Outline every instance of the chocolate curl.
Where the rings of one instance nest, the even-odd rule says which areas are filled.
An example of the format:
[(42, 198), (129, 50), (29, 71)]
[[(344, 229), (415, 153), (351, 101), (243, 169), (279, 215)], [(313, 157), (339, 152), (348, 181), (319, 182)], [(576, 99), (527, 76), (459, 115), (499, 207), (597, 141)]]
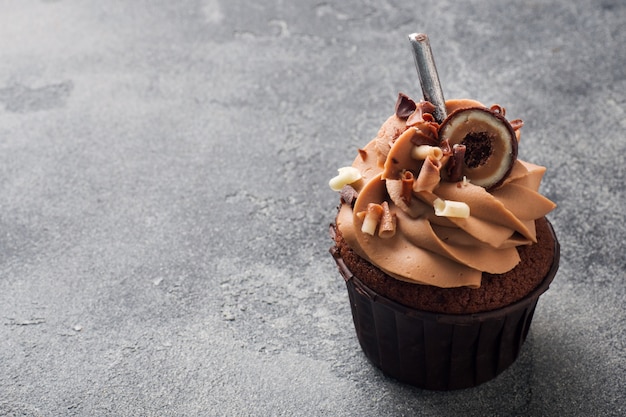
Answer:
[(491, 106), (490, 109), (492, 112), (497, 113), (503, 116), (503, 118), (506, 114), (506, 109), (503, 107), (497, 104), (495, 104)]
[(431, 103), (427, 101), (422, 101), (416, 105), (415, 110), (408, 116), (407, 121), (407, 126), (412, 126), (418, 123), (423, 121), (430, 122), (434, 122), (434, 117), (432, 113), (436, 110), (435, 106)]
[(524, 124), (522, 120), (523, 119), (515, 119), (509, 122), (514, 131), (516, 131), (522, 128)]
[(521, 132), (521, 128), (523, 127), (524, 123), (521, 119), (515, 119), (509, 122), (515, 134), (516, 140), (517, 138), (518, 143), (520, 142)]
[(395, 214), (391, 212), (388, 204), (385, 200), (381, 205), (383, 209), (383, 212), (380, 221), (378, 236), (384, 239), (390, 238), (394, 236), (396, 231), (396, 218)]
[(435, 122), (432, 113), (436, 108), (429, 102), (423, 101), (419, 103), (419, 104), (413, 114), (406, 121), (407, 126), (415, 128), (415, 133), (411, 141), (416, 146), (424, 145), (437, 146), (439, 142), (438, 136), (439, 124)]
[(404, 203), (408, 206), (412, 205), (411, 204), (413, 187), (415, 179), (413, 173), (407, 170), (403, 172), (401, 179), (402, 187), (401, 194), (401, 198)]
[(460, 181), (463, 176), (463, 168), (466, 146), (461, 144), (455, 144), (452, 149), (453, 154), (451, 159), (449, 160), (447, 170), (449, 181), (453, 182)]
[(424, 162), (416, 180), (414, 181), (413, 191), (417, 193), (426, 191), (432, 193), (439, 184), (441, 178), (440, 177), (441, 161), (433, 158), (429, 157)]

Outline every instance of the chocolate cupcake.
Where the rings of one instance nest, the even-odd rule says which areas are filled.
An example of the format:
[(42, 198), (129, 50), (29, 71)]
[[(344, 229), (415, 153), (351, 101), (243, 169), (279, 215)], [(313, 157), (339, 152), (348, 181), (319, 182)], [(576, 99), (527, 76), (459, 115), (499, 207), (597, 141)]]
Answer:
[[(358, 340), (367, 357), (387, 375), (422, 388), (444, 390), (472, 387), (495, 377), (514, 362), (526, 337), (539, 296), (547, 290), (558, 269), (560, 245), (546, 216), (556, 205), (537, 191), (546, 168), (517, 159), (522, 120), (508, 121), (504, 108), (496, 105), (487, 107), (474, 100), (443, 100), (437, 81), (433, 84), (432, 67), (428, 80), (421, 82), (426, 100), (417, 103), (404, 94), (398, 96), (395, 113), (383, 124), (376, 137), (358, 152), (352, 166), (339, 169), (339, 175), (331, 180), (330, 187), (340, 192), (341, 204), (331, 232), (334, 242), (331, 252), (347, 285)], [(420, 41), (423, 48), (425, 38), (413, 38), (413, 43)], [(418, 68), (424, 59), (416, 52)], [(435, 84), (435, 91), (427, 92)]]

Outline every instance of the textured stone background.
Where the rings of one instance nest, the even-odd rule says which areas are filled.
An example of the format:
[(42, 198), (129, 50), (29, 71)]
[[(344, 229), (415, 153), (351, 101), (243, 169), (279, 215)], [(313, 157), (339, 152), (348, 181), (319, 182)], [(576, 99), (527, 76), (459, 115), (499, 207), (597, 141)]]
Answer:
[[(408, 415), (437, 416), (530, 415), (590, 416), (626, 414), (626, 325), (624, 156), (626, 148), (626, 4), (623, 0), (479, 1), (246, 1), (242, 0), (120, 1), (25, 0), (0, 2), (0, 415), (57, 416), (279, 415), (386, 416)], [(509, 117), (525, 119), (520, 157), (550, 167), (541, 190), (560, 205), (550, 217), (562, 243), (561, 269), (549, 292), (541, 298), (528, 340), (518, 361), (497, 379), (474, 389), (447, 393), (421, 391), (387, 379), (369, 365), (356, 342), (344, 285), (329, 255), (328, 224), (333, 220), (337, 198), (326, 184), (391, 113), (399, 90), (417, 98), (421, 95), (406, 35), (417, 31), (429, 33), (446, 97), (469, 97), (507, 107)]]

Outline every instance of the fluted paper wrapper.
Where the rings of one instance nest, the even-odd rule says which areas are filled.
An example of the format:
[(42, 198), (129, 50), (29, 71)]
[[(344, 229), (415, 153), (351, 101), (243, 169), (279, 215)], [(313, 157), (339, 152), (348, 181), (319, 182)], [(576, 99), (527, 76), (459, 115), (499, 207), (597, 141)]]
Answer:
[(431, 313), (406, 307), (379, 295), (373, 291), (352, 274), (338, 254), (334, 255), (340, 271), (346, 281), (356, 333), (362, 349), (371, 362), (387, 375), (405, 383), (432, 390), (452, 390), (472, 387), (492, 379), (509, 367), (517, 358), (528, 333), (539, 296), (547, 290), (557, 271), (559, 262), (559, 244), (550, 225), (555, 244), (555, 257), (551, 269), (540, 285), (524, 298), (512, 304), (496, 310), (480, 313), (460, 315)]

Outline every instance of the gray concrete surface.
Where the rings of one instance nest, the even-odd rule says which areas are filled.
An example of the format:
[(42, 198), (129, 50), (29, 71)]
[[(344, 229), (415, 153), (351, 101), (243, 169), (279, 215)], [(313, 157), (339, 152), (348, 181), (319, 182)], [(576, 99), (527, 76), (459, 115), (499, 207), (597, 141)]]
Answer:
[[(222, 0), (136, 1), (0, 1), (0, 415), (18, 416), (414, 416), (618, 416), (626, 414), (626, 328), (624, 155), (626, 151), (626, 4), (623, 0), (477, 1), (402, 2), (395, 0), (306, 2)], [(469, 97), (507, 107), (508, 115), (525, 119), (520, 157), (550, 167), (541, 190), (560, 205), (550, 217), (562, 242), (562, 265), (553, 286), (541, 299), (528, 340), (518, 361), (497, 379), (474, 389), (445, 393), (418, 390), (389, 380), (371, 367), (356, 344), (345, 287), (329, 255), (328, 224), (333, 220), (337, 198), (326, 184), (337, 168), (352, 161), (356, 148), (375, 135), (380, 123), (392, 112), (398, 91), (421, 96), (406, 35), (418, 31), (429, 33), (446, 97)]]

